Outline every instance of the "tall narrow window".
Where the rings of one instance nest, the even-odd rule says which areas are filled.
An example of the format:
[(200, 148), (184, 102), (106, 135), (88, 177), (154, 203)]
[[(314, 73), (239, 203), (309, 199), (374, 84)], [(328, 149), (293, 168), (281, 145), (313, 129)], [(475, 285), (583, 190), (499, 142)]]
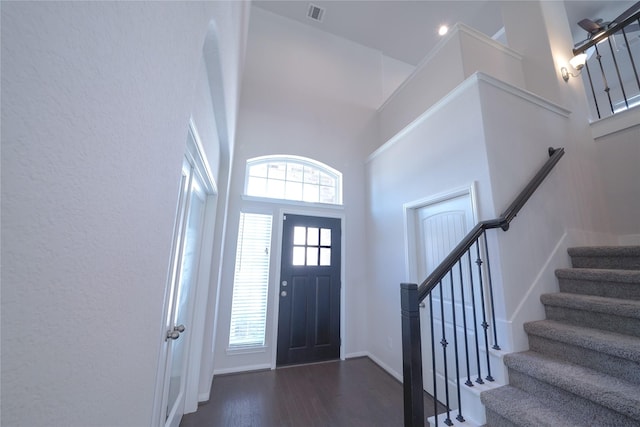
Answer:
[(248, 160), (247, 165), (245, 184), (245, 194), (251, 196), (301, 201), (313, 203), (342, 204), (342, 174), (336, 170), (326, 165), (311, 159), (295, 156), (265, 156)]
[(229, 345), (230, 348), (235, 348), (264, 346), (266, 321), (268, 288), (272, 217), (271, 215), (247, 213), (241, 212), (238, 236), (232, 304)]

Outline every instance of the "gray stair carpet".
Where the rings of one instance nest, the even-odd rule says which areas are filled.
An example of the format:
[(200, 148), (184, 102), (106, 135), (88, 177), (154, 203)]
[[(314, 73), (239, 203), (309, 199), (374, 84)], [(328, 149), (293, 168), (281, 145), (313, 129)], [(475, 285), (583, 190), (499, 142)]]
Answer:
[(508, 370), (510, 384), (481, 394), (481, 398), (487, 410), (487, 426), (499, 427), (514, 426), (640, 426), (640, 246), (613, 247), (569, 248), (573, 268), (555, 271), (561, 293), (541, 295), (547, 320), (526, 323), (524, 327), (529, 337), (529, 351), (505, 355), (504, 362)]
[(594, 268), (625, 269), (640, 270), (640, 246), (599, 246), (597, 247), (585, 247), (569, 248), (568, 252), (572, 260), (572, 266), (575, 268)]
[(640, 300), (640, 270), (604, 269), (575, 268), (571, 269), (560, 269), (555, 272), (558, 279), (561, 292), (573, 293), (591, 295), (614, 298), (619, 298)]

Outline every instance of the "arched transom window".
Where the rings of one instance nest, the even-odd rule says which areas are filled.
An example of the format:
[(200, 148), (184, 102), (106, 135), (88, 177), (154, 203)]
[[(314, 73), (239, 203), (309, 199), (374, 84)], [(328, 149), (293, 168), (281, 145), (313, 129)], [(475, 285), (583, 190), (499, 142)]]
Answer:
[(293, 156), (275, 155), (277, 156), (266, 156), (250, 159), (247, 162), (245, 185), (245, 194), (251, 196), (291, 200), (315, 203), (342, 204), (342, 174), (336, 170), (324, 164), (308, 158)]

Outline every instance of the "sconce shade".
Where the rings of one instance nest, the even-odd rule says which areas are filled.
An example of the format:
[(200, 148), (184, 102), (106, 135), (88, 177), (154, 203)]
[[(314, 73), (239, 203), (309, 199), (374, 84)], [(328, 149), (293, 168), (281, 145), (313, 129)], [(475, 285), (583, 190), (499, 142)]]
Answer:
[(578, 70), (582, 69), (585, 63), (587, 58), (587, 54), (586, 53), (582, 53), (573, 57), (569, 62), (572, 67), (577, 70)]

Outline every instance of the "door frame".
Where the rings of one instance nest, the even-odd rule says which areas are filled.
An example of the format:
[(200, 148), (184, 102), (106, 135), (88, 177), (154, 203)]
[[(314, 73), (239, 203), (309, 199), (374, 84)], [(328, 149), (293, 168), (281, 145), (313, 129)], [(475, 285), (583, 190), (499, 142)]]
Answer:
[(275, 263), (278, 267), (274, 274), (275, 280), (272, 286), (271, 297), (273, 303), (272, 330), (271, 369), (276, 369), (277, 355), (277, 345), (280, 292), (281, 272), (283, 227), (284, 215), (289, 214), (341, 219), (341, 263), (340, 280), (341, 284), (340, 291), (340, 359), (345, 360), (345, 348), (344, 344), (346, 340), (345, 317), (345, 290), (347, 285), (345, 279), (345, 269), (346, 271), (345, 258), (346, 250), (345, 215), (342, 208), (337, 209), (333, 208), (315, 208), (293, 205), (286, 207), (282, 206), (278, 210), (272, 233), (276, 233), (276, 255)]
[[(205, 215), (200, 246), (200, 255), (194, 288), (192, 289), (190, 313), (192, 327), (184, 337), (186, 349), (185, 364), (183, 368), (184, 380), (181, 386), (185, 401), (184, 408), (197, 406), (197, 396), (199, 385), (200, 367), (202, 348), (201, 340), (191, 338), (195, 335), (203, 333), (206, 314), (206, 306), (197, 302), (195, 298), (201, 298), (206, 301), (209, 288), (211, 249), (207, 247), (212, 243), (215, 229), (215, 222), (208, 220), (208, 216), (215, 215), (217, 208), (217, 186), (196, 127), (193, 118), (189, 119), (187, 139), (183, 156), (192, 165), (192, 174), (197, 174), (204, 186), (203, 190), (205, 197)], [(165, 338), (167, 333), (168, 315), (167, 309), (170, 303), (172, 281), (171, 276), (171, 261), (175, 255), (178, 230), (174, 227), (171, 244), (170, 263), (168, 270), (162, 309), (162, 323), (160, 333), (161, 344), (159, 349), (152, 419), (152, 426), (160, 427), (165, 425), (162, 414), (165, 402), (166, 371), (169, 360), (167, 348), (170, 344)]]
[(427, 278), (418, 278), (417, 241), (415, 223), (416, 216), (419, 209), (461, 196), (469, 196), (471, 200), (472, 223), (478, 223), (478, 211), (476, 190), (477, 184), (475, 180), (468, 185), (456, 188), (432, 195), (403, 204), (404, 221), (405, 259), (405, 274), (409, 283), (415, 283), (419, 284)]

